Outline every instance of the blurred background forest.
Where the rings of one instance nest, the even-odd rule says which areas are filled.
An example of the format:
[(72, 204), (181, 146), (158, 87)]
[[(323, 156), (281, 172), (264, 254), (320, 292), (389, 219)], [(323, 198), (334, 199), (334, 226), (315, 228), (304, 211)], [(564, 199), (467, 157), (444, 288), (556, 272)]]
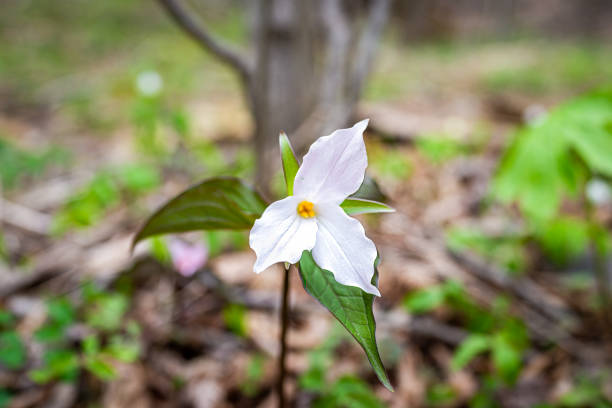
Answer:
[[(394, 206), (396, 214), (360, 216), (381, 254), (380, 292), (374, 308), (380, 352), (396, 392), (380, 386), (362, 351), (325, 310), (304, 292), (297, 273), (292, 276), (292, 307), (288, 357), (290, 396), (295, 407), (612, 407), (612, 4), (606, 0), (460, 0), (398, 0), (377, 11), (386, 0), (296, 2), (287, 0), (193, 0), (180, 2), (200, 24), (230, 47), (257, 58), (243, 65), (192, 40), (168, 14), (170, 1), (3, 0), (0, 15), (0, 407), (274, 407), (281, 271), (254, 274), (247, 234), (240, 232), (208, 232), (150, 239), (130, 254), (130, 239), (145, 218), (169, 198), (198, 180), (217, 175), (237, 175), (259, 185), (271, 199), (284, 192), (277, 142), (278, 131), (285, 130), (301, 155), (314, 138), (364, 118), (371, 118), (366, 137), (369, 161), (368, 195)], [(325, 43), (340, 56), (328, 52), (322, 70), (308, 64), (320, 60), (313, 44)], [(348, 52), (356, 27), (364, 30), (365, 46)]]

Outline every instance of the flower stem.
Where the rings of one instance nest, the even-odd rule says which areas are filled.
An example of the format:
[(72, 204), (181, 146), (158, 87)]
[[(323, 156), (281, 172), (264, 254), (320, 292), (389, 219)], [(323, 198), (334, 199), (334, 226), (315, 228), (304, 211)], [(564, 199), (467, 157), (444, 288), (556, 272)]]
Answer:
[(289, 271), (291, 266), (288, 264), (284, 264), (284, 276), (281, 308), (280, 317), (281, 332), (280, 333), (280, 347), (279, 370), (277, 386), (277, 390), (279, 401), (279, 407), (284, 408), (286, 405), (285, 400), (284, 385), (286, 374), (286, 351), (287, 347), (286, 338), (288, 328), (289, 302)]

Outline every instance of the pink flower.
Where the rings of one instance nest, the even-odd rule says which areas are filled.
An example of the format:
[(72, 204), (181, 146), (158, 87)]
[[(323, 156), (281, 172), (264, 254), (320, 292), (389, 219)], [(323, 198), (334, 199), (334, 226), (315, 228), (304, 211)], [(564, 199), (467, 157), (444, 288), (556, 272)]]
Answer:
[(170, 243), (169, 248), (173, 264), (177, 271), (182, 275), (188, 277), (194, 274), (199, 269), (205, 265), (208, 259), (208, 250), (206, 246), (201, 243), (192, 244), (186, 243), (180, 240), (172, 240)]

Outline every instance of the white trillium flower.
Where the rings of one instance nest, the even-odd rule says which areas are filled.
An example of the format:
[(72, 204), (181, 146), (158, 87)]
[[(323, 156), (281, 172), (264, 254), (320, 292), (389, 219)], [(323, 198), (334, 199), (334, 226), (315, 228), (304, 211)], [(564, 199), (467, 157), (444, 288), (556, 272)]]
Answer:
[(367, 158), (363, 135), (369, 120), (363, 120), (351, 128), (337, 130), (331, 134), (320, 138), (312, 144), (296, 174), (293, 189), (293, 195), (275, 202), (268, 206), (260, 218), (256, 220), (250, 233), (249, 242), (257, 257), (253, 270), (258, 273), (278, 262), (298, 263), (304, 250), (311, 250), (314, 260), (320, 268), (330, 271), (338, 282), (345, 285), (356, 286), (368, 293), (380, 296), (379, 290), (371, 283), (377, 252), (374, 244), (365, 234), (364, 228), (358, 220), (347, 215), (340, 205), (346, 198), (357, 190), (363, 181), (367, 164)]

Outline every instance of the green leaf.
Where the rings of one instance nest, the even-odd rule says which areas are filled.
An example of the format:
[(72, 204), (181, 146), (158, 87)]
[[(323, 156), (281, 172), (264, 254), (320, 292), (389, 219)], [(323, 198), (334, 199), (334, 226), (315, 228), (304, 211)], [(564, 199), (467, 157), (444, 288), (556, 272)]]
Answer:
[(21, 368), (25, 363), (26, 357), (26, 349), (20, 337), (16, 331), (7, 331), (0, 334), (0, 364), (9, 369), (12, 370)]
[(423, 313), (435, 309), (444, 303), (446, 296), (445, 288), (441, 285), (437, 285), (414, 292), (406, 296), (403, 302), (404, 306), (411, 312), (416, 313)]
[(69, 350), (51, 350), (46, 352), (43, 358), (43, 366), (39, 369), (30, 371), (29, 375), (32, 380), (38, 383), (46, 383), (54, 379), (61, 379), (71, 381), (77, 377), (79, 370), (79, 359), (77, 354)]
[(357, 191), (351, 195), (351, 198), (357, 198), (377, 201), (381, 202), (386, 201), (386, 197), (381, 190), (377, 182), (372, 178), (366, 175), (362, 183)]
[(357, 198), (348, 198), (340, 204), (343, 209), (348, 215), (352, 215), (368, 213), (379, 213), (394, 212), (395, 210), (385, 204), (375, 201)]
[(149, 218), (134, 238), (133, 245), (145, 238), (160, 234), (215, 229), (228, 229), (232, 230), (249, 229), (264, 210), (266, 205), (262, 198), (253, 190), (242, 183), (239, 179), (231, 178), (213, 178), (191, 187), (172, 199)]
[(455, 352), (451, 362), (451, 366), (453, 370), (459, 370), (469, 363), (473, 358), (489, 349), (491, 343), (489, 337), (481, 334), (472, 334), (464, 340)]
[(263, 354), (256, 354), (251, 357), (245, 371), (245, 378), (240, 386), (240, 390), (249, 397), (254, 397), (260, 389), (260, 385), (264, 376), (264, 372), (265, 358)]
[[(372, 310), (374, 295), (366, 293), (357, 287), (343, 285), (337, 282), (332, 273), (318, 267), (309, 251), (304, 251), (299, 263), (300, 274), (305, 290), (331, 312), (358, 342), (364, 350), (376, 374), (383, 385), (390, 390), (394, 391), (387, 376), (377, 348), (375, 333), (375, 322)], [(376, 272), (372, 282), (378, 280)]]
[(0, 389), (0, 408), (6, 408), (10, 406), (10, 403), (12, 398), (11, 394), (7, 391), (3, 389)]
[(331, 386), (327, 395), (315, 401), (312, 407), (319, 408), (382, 408), (386, 405), (373, 393), (367, 383), (356, 377), (348, 375), (340, 378)]
[(521, 362), (522, 354), (504, 333), (498, 333), (491, 339), (491, 347), (493, 363), (503, 380), (510, 384), (514, 383), (521, 369)]
[(247, 335), (246, 313), (245, 306), (238, 304), (230, 304), (223, 308), (222, 314), (225, 324), (228, 329), (238, 336), (243, 337)]
[(49, 317), (52, 321), (61, 325), (68, 325), (74, 322), (76, 316), (76, 312), (72, 304), (69, 299), (64, 297), (60, 297), (49, 301), (47, 307)]
[(115, 335), (110, 340), (110, 344), (102, 352), (122, 362), (131, 363), (137, 360), (141, 352), (141, 347), (137, 339), (125, 338), (119, 335)]
[(294, 180), (299, 167), (297, 159), (286, 134), (284, 132), (279, 135), (279, 143), (280, 147), (283, 170), (285, 178), (287, 189), (288, 195), (293, 195), (293, 190)]
[(535, 230), (536, 239), (542, 247), (545, 253), (557, 264), (562, 265), (576, 257), (586, 250), (589, 240), (589, 225), (580, 219), (575, 217), (562, 217), (551, 220)]
[(457, 392), (453, 387), (447, 384), (441, 383), (432, 385), (427, 391), (427, 397), (428, 406), (438, 407), (439, 406), (449, 406), (458, 397)]
[(93, 327), (105, 330), (114, 330), (119, 328), (121, 324), (123, 316), (129, 305), (129, 300), (125, 295), (118, 293), (102, 295), (92, 303), (91, 307), (87, 312), (87, 323)]
[(0, 310), (0, 327), (8, 327), (14, 324), (15, 322), (15, 318), (11, 312), (4, 310)]
[(100, 379), (105, 381), (114, 379), (116, 375), (115, 370), (112, 365), (108, 363), (100, 356), (93, 356), (85, 359), (84, 364), (85, 368)]
[(98, 354), (100, 349), (100, 343), (98, 337), (95, 335), (90, 335), (83, 339), (82, 346), (83, 351), (85, 355), (92, 356)]
[(34, 333), (34, 337), (37, 341), (45, 343), (49, 343), (58, 341), (63, 339), (67, 326), (55, 323), (51, 323), (43, 326)]

